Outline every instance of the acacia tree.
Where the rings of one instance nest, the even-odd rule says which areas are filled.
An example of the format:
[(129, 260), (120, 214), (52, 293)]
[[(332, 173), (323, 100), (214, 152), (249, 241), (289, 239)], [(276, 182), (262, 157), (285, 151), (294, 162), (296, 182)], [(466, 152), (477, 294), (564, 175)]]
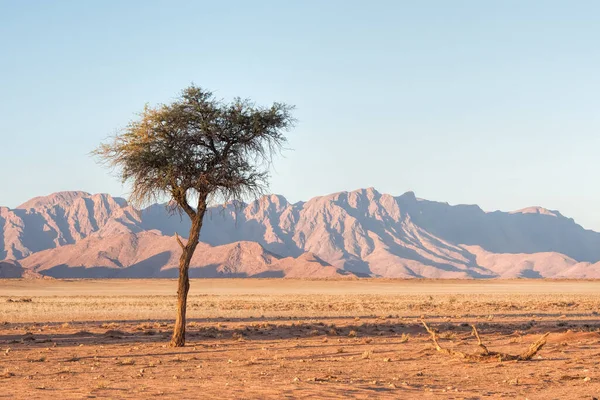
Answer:
[(268, 169), (274, 154), (279, 151), (286, 142), (285, 132), (293, 126), (294, 120), (291, 114), (293, 107), (282, 103), (275, 103), (269, 107), (259, 107), (249, 100), (236, 99), (228, 103), (218, 99), (211, 92), (193, 85), (183, 90), (175, 102), (154, 107), (146, 106), (137, 119), (129, 123), (125, 129), (109, 141), (100, 145), (93, 153), (102, 161), (115, 168), (123, 182), (131, 184), (130, 202), (138, 206), (159, 199), (170, 198), (169, 206), (172, 212), (185, 213), (191, 220), (189, 235), (185, 243), (176, 235), (176, 239), (182, 251), (179, 261), (178, 294), (177, 316), (170, 346), (180, 347), (185, 345), (186, 306), (189, 287), (189, 266), (198, 243), (204, 215), (209, 204), (218, 201), (238, 201), (261, 194), (267, 189)]

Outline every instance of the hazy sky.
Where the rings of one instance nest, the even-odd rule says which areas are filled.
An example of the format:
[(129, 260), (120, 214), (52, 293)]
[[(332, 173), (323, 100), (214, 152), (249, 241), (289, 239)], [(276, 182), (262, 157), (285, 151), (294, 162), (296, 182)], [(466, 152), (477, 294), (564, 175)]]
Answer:
[(600, 230), (600, 1), (320, 1), (84, 1), (0, 1), (0, 166), (1, 176), (0, 205), (13, 207), (32, 197), (62, 190), (81, 190), (127, 196), (127, 188), (88, 155), (93, 148), (135, 116), (145, 105), (170, 101), (191, 82), (215, 91), (220, 98), (249, 97), (262, 104), (281, 101), (297, 105), (298, 126), (290, 135), (290, 151), (276, 161), (270, 189), (295, 201), (343, 190), (374, 186), (380, 191), (398, 195), (411, 189), (421, 198), (458, 203), (476, 203), (486, 210), (510, 210), (536, 205), (559, 210), (587, 228)]

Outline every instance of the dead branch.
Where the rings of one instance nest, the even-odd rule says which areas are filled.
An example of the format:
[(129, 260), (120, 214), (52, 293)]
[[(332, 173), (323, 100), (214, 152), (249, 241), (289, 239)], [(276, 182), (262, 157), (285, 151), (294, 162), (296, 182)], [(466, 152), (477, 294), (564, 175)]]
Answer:
[(490, 352), (489, 351), (485, 345), (482, 342), (475, 325), (471, 325), (473, 330), (473, 336), (474, 334), (478, 341), (478, 346), (482, 348), (484, 356), (485, 355), (489, 355)]
[(177, 232), (176, 231), (175, 236), (177, 241), (179, 245), (182, 249), (183, 250), (185, 250), (185, 247), (180, 238)]
[(427, 331), (431, 336), (433, 342), (435, 346), (437, 351), (447, 354), (451, 356), (454, 356), (462, 358), (468, 358), (468, 354), (450, 349), (448, 349), (442, 348), (439, 344), (437, 340), (437, 333), (433, 330), (426, 324), (424, 320), (421, 321)]
[(530, 360), (546, 343), (546, 339), (549, 334), (550, 333), (546, 333), (530, 346), (530, 348), (519, 356), (519, 360)]
[(438, 337), (436, 332), (428, 326), (424, 320), (421, 321), (428, 333), (429, 333), (437, 351), (441, 352), (450, 356), (456, 357), (476, 362), (493, 361), (493, 360), (502, 361), (524, 361), (531, 360), (536, 353), (546, 344), (546, 339), (549, 334), (548, 332), (542, 336), (534, 343), (530, 346), (528, 350), (519, 355), (515, 355), (499, 352), (489, 350), (483, 343), (475, 326), (476, 325), (472, 325), (473, 331), (473, 335), (477, 338), (478, 346), (482, 349), (483, 353), (466, 353), (441, 347), (438, 341)]

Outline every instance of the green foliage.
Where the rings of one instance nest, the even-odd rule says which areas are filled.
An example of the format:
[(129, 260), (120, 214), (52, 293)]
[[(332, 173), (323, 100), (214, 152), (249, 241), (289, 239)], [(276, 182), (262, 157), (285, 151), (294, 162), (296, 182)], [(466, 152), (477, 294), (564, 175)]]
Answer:
[(197, 198), (199, 202), (239, 200), (262, 193), (267, 186), (268, 170), (273, 154), (279, 151), (286, 142), (285, 132), (293, 126), (295, 121), (292, 116), (293, 106), (275, 102), (271, 107), (259, 107), (249, 100), (236, 99), (229, 103), (216, 99), (211, 92), (193, 85), (183, 90), (179, 98), (172, 103), (153, 107), (146, 106), (137, 119), (129, 123), (125, 129), (108, 142), (101, 145), (92, 153), (102, 161), (116, 169), (124, 183), (130, 183), (132, 187), (130, 199), (135, 205), (141, 205), (166, 195), (174, 200), (173, 205), (194, 218), (195, 212), (188, 202), (192, 198)]

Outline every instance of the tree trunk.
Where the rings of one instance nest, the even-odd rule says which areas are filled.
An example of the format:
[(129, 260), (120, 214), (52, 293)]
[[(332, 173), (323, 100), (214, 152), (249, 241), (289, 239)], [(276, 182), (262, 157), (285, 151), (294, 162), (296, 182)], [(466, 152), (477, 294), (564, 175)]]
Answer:
[(178, 283), (177, 300), (178, 300), (176, 321), (174, 327), (173, 335), (170, 343), (171, 347), (181, 347), (185, 345), (185, 330), (186, 320), (187, 298), (190, 284), (189, 283), (189, 263), (188, 259), (192, 259), (188, 255), (189, 251), (185, 248), (180, 258), (180, 261)]
[(189, 268), (191, 260), (198, 243), (199, 236), (206, 207), (205, 202), (201, 200), (195, 218), (192, 219), (192, 223), (188, 240), (185, 246), (182, 245), (182, 253), (179, 262), (179, 270), (177, 298), (178, 298), (177, 313), (173, 334), (170, 344), (171, 347), (183, 347), (185, 343), (186, 313), (187, 305), (187, 297), (190, 285), (189, 280)]

